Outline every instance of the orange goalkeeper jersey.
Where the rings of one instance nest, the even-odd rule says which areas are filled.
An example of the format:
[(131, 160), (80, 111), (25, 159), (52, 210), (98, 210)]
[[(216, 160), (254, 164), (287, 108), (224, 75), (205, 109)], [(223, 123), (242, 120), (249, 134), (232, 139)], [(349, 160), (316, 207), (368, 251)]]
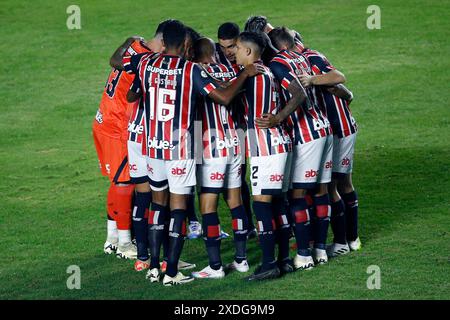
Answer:
[[(128, 103), (126, 97), (129, 89), (134, 79), (134, 75), (129, 74), (122, 70), (112, 69), (102, 95), (102, 99), (93, 124), (93, 129), (113, 138), (127, 140), (127, 128), (129, 118), (135, 103)], [(152, 52), (143, 42), (136, 40), (130, 45), (125, 54), (126, 55), (131, 55), (149, 52)]]

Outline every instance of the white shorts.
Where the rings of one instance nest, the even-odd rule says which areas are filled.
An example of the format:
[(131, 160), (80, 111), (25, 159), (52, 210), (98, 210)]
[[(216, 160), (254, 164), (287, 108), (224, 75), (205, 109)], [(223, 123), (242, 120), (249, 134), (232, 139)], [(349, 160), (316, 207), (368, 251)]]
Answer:
[(225, 189), (241, 188), (241, 162), (242, 158), (240, 154), (235, 156), (217, 158), (203, 159), (202, 164), (197, 165), (197, 178), (199, 185), (201, 188), (201, 193), (220, 193)]
[(356, 139), (356, 132), (354, 134), (341, 138), (334, 136), (333, 143), (333, 173), (349, 174), (352, 172), (353, 164), (354, 151)]
[(142, 154), (142, 144), (137, 142), (131, 141), (127, 141), (128, 155), (129, 169), (131, 181), (132, 183), (137, 184), (147, 182), (149, 181), (147, 166), (146, 156)]
[(283, 182), (285, 175), (286, 164), (288, 153), (281, 153), (267, 156), (251, 157), (250, 160), (250, 179), (252, 187), (252, 195), (273, 195), (280, 194), (282, 191)]
[(191, 194), (196, 183), (195, 164), (195, 159), (179, 160), (168, 160), (154, 159), (146, 156), (146, 160), (148, 165), (148, 174), (150, 181), (150, 186), (153, 191), (161, 191), (167, 189), (169, 186), (169, 192), (177, 194)]
[(296, 189), (314, 189), (318, 183), (328, 183), (331, 181), (332, 169), (332, 160), (333, 136), (329, 135), (329, 136), (320, 138), (304, 144), (295, 145), (293, 155), (291, 171), (291, 188)]

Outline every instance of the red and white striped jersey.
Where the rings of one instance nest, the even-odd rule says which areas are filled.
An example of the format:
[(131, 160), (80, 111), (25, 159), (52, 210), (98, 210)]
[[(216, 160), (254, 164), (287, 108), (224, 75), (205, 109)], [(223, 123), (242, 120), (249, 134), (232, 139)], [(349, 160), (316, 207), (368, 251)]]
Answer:
[[(146, 150), (147, 146), (147, 138), (146, 121), (144, 105), (142, 99), (140, 99), (138, 104), (135, 104), (129, 119), (128, 126), (128, 141), (136, 142), (142, 144), (142, 151), (144, 155), (148, 152)], [(122, 60), (125, 72), (131, 75), (136, 75), (138, 71), (139, 63), (144, 56), (149, 57), (156, 57), (159, 53), (154, 52), (149, 49), (145, 52), (138, 53), (134, 51), (129, 48), (126, 52)]]
[(267, 113), (276, 114), (280, 109), (279, 86), (275, 78), (270, 69), (262, 64), (262, 61), (256, 61), (264, 68), (265, 72), (252, 77), (248, 78), (244, 85), (245, 91), (243, 97), (243, 102), (245, 107), (247, 124), (247, 139), (248, 147), (247, 151), (249, 157), (264, 156), (289, 152), (293, 149), (291, 139), (285, 129), (282, 125), (265, 129), (259, 129), (255, 123), (255, 119), (262, 117), (262, 115)]
[[(203, 144), (203, 156), (205, 159), (227, 157), (231, 155), (238, 155), (240, 152), (240, 143), (236, 128), (236, 124), (232, 117), (231, 111), (225, 106), (215, 102), (210, 97), (202, 97), (201, 104), (199, 110), (202, 122)], [(235, 78), (239, 68), (220, 64), (211, 64), (205, 68), (209, 74), (214, 78), (220, 81), (229, 81)]]
[(130, 90), (138, 93), (142, 92), (142, 98), (145, 109), (147, 125), (147, 155), (152, 158), (166, 160), (173, 160), (192, 159), (194, 155), (194, 122), (196, 115), (196, 100), (199, 95), (207, 95), (217, 87), (215, 81), (198, 65), (180, 57), (164, 54), (160, 54), (155, 57), (151, 55), (143, 55), (139, 63), (136, 77)]
[[(332, 133), (331, 128), (325, 114), (319, 108), (314, 91), (316, 88), (313, 86), (305, 89), (307, 94), (307, 99), (304, 104), (300, 105), (288, 118), (287, 122), (290, 133), (296, 145), (306, 143), (326, 136)], [(292, 51), (282, 50), (274, 57), (269, 65), (270, 68), (281, 85), (282, 99), (281, 99), (283, 108), (291, 98), (288, 88), (292, 81), (299, 81), (299, 76), (303, 74), (311, 74), (311, 68), (309, 62), (302, 54)]]
[[(349, 107), (349, 102), (332, 94), (322, 87), (318, 87), (316, 91), (319, 105), (326, 114), (330, 122), (334, 134), (340, 138), (345, 137), (357, 132), (357, 125)], [(303, 53), (310, 63), (313, 75), (318, 75), (323, 74), (335, 69), (325, 56), (319, 52), (308, 48), (306, 48)]]
[(304, 44), (296, 37), (294, 38), (295, 44), (295, 50), (293, 51), (300, 53), (302, 53), (304, 49)]

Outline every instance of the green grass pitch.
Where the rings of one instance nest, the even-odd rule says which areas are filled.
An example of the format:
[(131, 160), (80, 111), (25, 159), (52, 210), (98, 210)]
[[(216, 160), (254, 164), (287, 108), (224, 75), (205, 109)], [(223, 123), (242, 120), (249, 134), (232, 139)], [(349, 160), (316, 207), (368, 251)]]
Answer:
[[(0, 107), (0, 195), (0, 299), (386, 299), (450, 299), (449, 257), (450, 251), (450, 177), (449, 40), (450, 36), (449, 3), (444, 1), (342, 1), (134, 1), (76, 1), (81, 9), (81, 30), (68, 30), (66, 9), (73, 1), (21, 1), (3, 2), (0, 9), (1, 40)], [(360, 197), (360, 232), (363, 250), (335, 260), (310, 272), (297, 272), (276, 281), (248, 284), (236, 272), (219, 281), (197, 281), (185, 286), (167, 288), (144, 281), (144, 274), (133, 272), (132, 263), (103, 255), (102, 246), (106, 236), (105, 201), (108, 181), (99, 174), (91, 132), (91, 126), (109, 70), (108, 60), (115, 48), (131, 35), (152, 36), (158, 22), (169, 17), (180, 19), (206, 35), (215, 38), (219, 23), (235, 20), (241, 27), (250, 14), (266, 14), (273, 25), (285, 25), (300, 31), (308, 45), (325, 53), (332, 63), (346, 74), (348, 86), (356, 95), (352, 107), (360, 129), (357, 143), (354, 182)], [(182, 257), (202, 267), (206, 265), (206, 254), (201, 239), (186, 242)], [(371, 3), (381, 7), (381, 30), (370, 30), (366, 28), (367, 8)], [(81, 290), (68, 290), (66, 268), (77, 264), (81, 269)], [(370, 264), (381, 268), (381, 290), (369, 290), (366, 284)], [(249, 243), (249, 261), (254, 268), (261, 254), (254, 240)], [(226, 263), (232, 259), (232, 240), (223, 241), (223, 259)], [(222, 202), (220, 214), (224, 229), (231, 232), (229, 214)]]

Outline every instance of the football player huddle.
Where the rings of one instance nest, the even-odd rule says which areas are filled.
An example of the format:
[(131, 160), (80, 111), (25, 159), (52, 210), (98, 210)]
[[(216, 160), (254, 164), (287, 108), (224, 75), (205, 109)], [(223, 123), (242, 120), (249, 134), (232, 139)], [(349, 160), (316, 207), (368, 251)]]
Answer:
[[(354, 95), (343, 85), (346, 79), (321, 53), (305, 46), (299, 33), (286, 27), (273, 27), (264, 16), (253, 16), (247, 19), (243, 33), (233, 22), (223, 23), (218, 30), (218, 42), (202, 36), (178, 20), (167, 20), (159, 24), (153, 38), (147, 41), (139, 37), (130, 37), (113, 54), (110, 61), (112, 67), (93, 126), (93, 134), (102, 174), (108, 176), (111, 182), (107, 197), (107, 237), (103, 252), (125, 259), (135, 259), (135, 271), (146, 271), (146, 279), (169, 286), (187, 283), (202, 278), (218, 279), (233, 271), (246, 273), (250, 270), (247, 258), (247, 242), (257, 236), (261, 252), (261, 264), (245, 279), (249, 281), (272, 279), (297, 270), (307, 270), (361, 247), (358, 235), (358, 199), (351, 180), (357, 126), (349, 107)], [(180, 271), (196, 268), (195, 264), (180, 260), (185, 240), (201, 237), (204, 241), (209, 264), (205, 268), (187, 275)], [(234, 246), (234, 260), (225, 265), (221, 258), (221, 240), (230, 236), (222, 230), (218, 212), (219, 195), (224, 198), (230, 212)], [(201, 224), (195, 215), (195, 191), (198, 195)], [(290, 254), (290, 240), (294, 236), (296, 253), (293, 259)], [(330, 223), (334, 236), (332, 244), (326, 244)], [(246, 179), (248, 166), (250, 179)]]

